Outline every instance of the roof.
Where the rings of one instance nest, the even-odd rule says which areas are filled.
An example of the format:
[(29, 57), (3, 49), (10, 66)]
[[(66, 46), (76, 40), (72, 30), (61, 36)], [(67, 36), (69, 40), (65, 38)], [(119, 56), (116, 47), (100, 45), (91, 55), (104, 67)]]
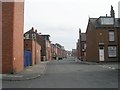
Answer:
[(55, 45), (60, 48), (62, 48), (62, 45), (61, 45), (57, 43)]
[(33, 33), (34, 34), (35, 33), (36, 34), (36, 38), (37, 42), (41, 45), (41, 42), (45, 40), (46, 40), (45, 37), (38, 33), (37, 33), (36, 29), (35, 32), (33, 27), (32, 29), (31, 29), (28, 31), (24, 33), (24, 35), (25, 37), (25, 34), (29, 34), (31, 38)]
[(49, 37), (51, 36), (49, 35), (40, 35), (43, 36), (46, 40), (50, 41)]
[[(95, 27), (106, 27), (105, 25), (101, 25), (98, 21), (99, 18), (105, 18), (105, 16), (100, 16), (99, 18), (91, 18), (89, 19), (89, 22), (91, 22), (93, 25), (95, 25)], [(115, 18), (115, 22), (114, 25), (109, 26), (109, 27), (120, 27), (120, 18)], [(108, 19), (109, 17), (107, 17)], [(108, 27), (108, 26), (107, 27)]]

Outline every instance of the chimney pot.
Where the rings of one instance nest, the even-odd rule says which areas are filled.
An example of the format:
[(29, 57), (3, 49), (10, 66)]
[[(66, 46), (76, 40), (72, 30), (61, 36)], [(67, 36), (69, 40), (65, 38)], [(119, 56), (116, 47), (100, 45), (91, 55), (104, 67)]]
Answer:
[(32, 27), (33, 32), (34, 31), (34, 27)]
[(37, 29), (35, 31), (37, 34)]

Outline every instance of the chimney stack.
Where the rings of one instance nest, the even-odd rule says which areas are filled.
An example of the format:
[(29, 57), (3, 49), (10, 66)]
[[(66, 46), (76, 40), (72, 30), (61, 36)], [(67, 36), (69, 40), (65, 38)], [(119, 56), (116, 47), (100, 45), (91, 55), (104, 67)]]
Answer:
[(34, 31), (34, 27), (33, 26), (31, 30)]
[(111, 9), (110, 13), (111, 17), (115, 18), (115, 13), (113, 9), (113, 6), (111, 4)]
[(37, 29), (36, 28), (35, 33), (37, 33)]

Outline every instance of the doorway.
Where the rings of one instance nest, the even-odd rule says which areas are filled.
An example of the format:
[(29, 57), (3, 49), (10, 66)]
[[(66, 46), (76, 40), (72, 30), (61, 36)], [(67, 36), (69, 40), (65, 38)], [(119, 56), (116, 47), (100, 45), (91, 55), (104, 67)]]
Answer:
[(99, 61), (104, 61), (104, 47), (100, 47), (99, 50)]

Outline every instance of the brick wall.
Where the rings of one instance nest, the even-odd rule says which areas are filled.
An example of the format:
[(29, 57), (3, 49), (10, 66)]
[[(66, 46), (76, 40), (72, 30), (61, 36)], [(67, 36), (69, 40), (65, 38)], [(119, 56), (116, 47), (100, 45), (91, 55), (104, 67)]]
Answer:
[[(29, 39), (25, 39), (24, 42), (24, 49), (27, 50), (31, 51), (32, 53), (32, 65), (40, 63), (41, 59), (41, 47), (38, 43), (33, 40)], [(36, 58), (36, 62), (35, 60)], [(36, 56), (36, 57), (35, 58), (35, 56)]]
[(3, 73), (8, 73), (19, 72), (23, 70), (23, 32), (24, 16), (24, 2), (3, 2), (2, 5), (2, 47), (3, 45), (2, 50), (2, 65), (3, 63), (2, 67)]
[[(26, 39), (24, 41), (24, 50), (27, 50), (32, 52), (33, 51), (32, 46), (32, 40)], [(34, 63), (34, 55), (32, 53), (32, 66)]]
[(24, 51), (23, 46), (23, 38), (24, 24), (24, 3), (22, 2), (15, 2), (14, 5), (14, 20), (13, 27), (14, 31), (13, 36), (13, 57), (14, 61), (13, 62), (13, 67), (14, 65), (13, 69), (16, 69), (14, 70), (18, 72), (22, 70), (23, 70), (23, 49)]
[[(118, 40), (117, 29), (114, 27), (107, 27), (101, 28), (103, 27), (99, 28), (95, 28), (91, 23), (88, 28), (89, 30), (87, 32), (87, 39), (86, 43), (87, 41), (86, 45), (87, 43), (86, 55), (87, 61), (96, 61), (96, 62), (100, 61), (99, 58), (99, 48), (102, 47), (104, 48), (104, 61), (116, 61), (118, 60), (118, 56), (113, 58), (109, 58), (108, 55), (108, 46), (110, 45), (117, 46), (117, 54), (118, 52)], [(109, 30), (114, 30), (115, 34), (115, 42), (109, 42)], [(99, 44), (102, 43), (102, 45)]]
[(95, 28), (91, 23), (88, 25), (88, 29), (86, 33), (86, 39), (87, 37), (86, 44), (87, 45), (86, 52), (86, 60), (89, 61), (98, 61), (98, 48), (97, 50), (98, 46), (96, 43), (96, 33)]
[(41, 47), (37, 42), (33, 41), (32, 42), (32, 48), (31, 46), (32, 50), (32, 54), (33, 66), (35, 64), (39, 64), (41, 60)]
[[(0, 14), (0, 73), (2, 73), (2, 14)], [(2, 2), (0, 2), (0, 13), (2, 13)]]
[[(108, 46), (110, 45), (117, 46), (117, 52), (115, 53), (118, 53), (118, 39), (117, 32), (116, 28), (112, 27), (111, 28), (109, 27), (107, 28), (101, 28), (96, 30), (96, 41), (97, 43), (95, 44), (99, 45), (99, 43), (104, 43), (104, 47), (103, 45), (104, 49), (104, 57), (105, 61), (117, 61), (118, 60), (118, 56), (113, 58), (109, 58), (108, 53)], [(115, 36), (115, 41), (113, 42), (109, 42), (109, 30), (114, 30)], [(98, 52), (100, 47), (101, 46), (98, 46), (97, 50), (98, 48)], [(98, 54), (99, 56), (99, 51)], [(100, 36), (100, 34), (101, 34), (101, 35)], [(98, 59), (99, 59), (99, 58), (98, 57)]]
[(41, 62), (41, 47), (36, 41), (36, 51), (35, 49), (36, 53), (36, 59), (37, 61), (36, 62), (37, 64)]
[[(46, 58), (46, 43), (44, 37), (42, 35), (37, 34), (37, 32), (35, 32), (34, 30), (30, 30), (24, 34), (24, 36), (25, 34), (29, 34), (30, 35), (30, 39), (32, 37), (32, 34), (36, 34), (36, 38), (38, 43), (41, 46), (41, 60), (43, 60), (43, 56), (45, 56), (45, 58)], [(46, 60), (46, 59), (45, 60)]]
[[(41, 55), (42, 57), (45, 56), (45, 59), (47, 57), (46, 52), (46, 42), (43, 36), (39, 35), (37, 35), (37, 41), (41, 46), (41, 51), (42, 49)], [(44, 58), (42, 58), (42, 59), (43, 59)]]

